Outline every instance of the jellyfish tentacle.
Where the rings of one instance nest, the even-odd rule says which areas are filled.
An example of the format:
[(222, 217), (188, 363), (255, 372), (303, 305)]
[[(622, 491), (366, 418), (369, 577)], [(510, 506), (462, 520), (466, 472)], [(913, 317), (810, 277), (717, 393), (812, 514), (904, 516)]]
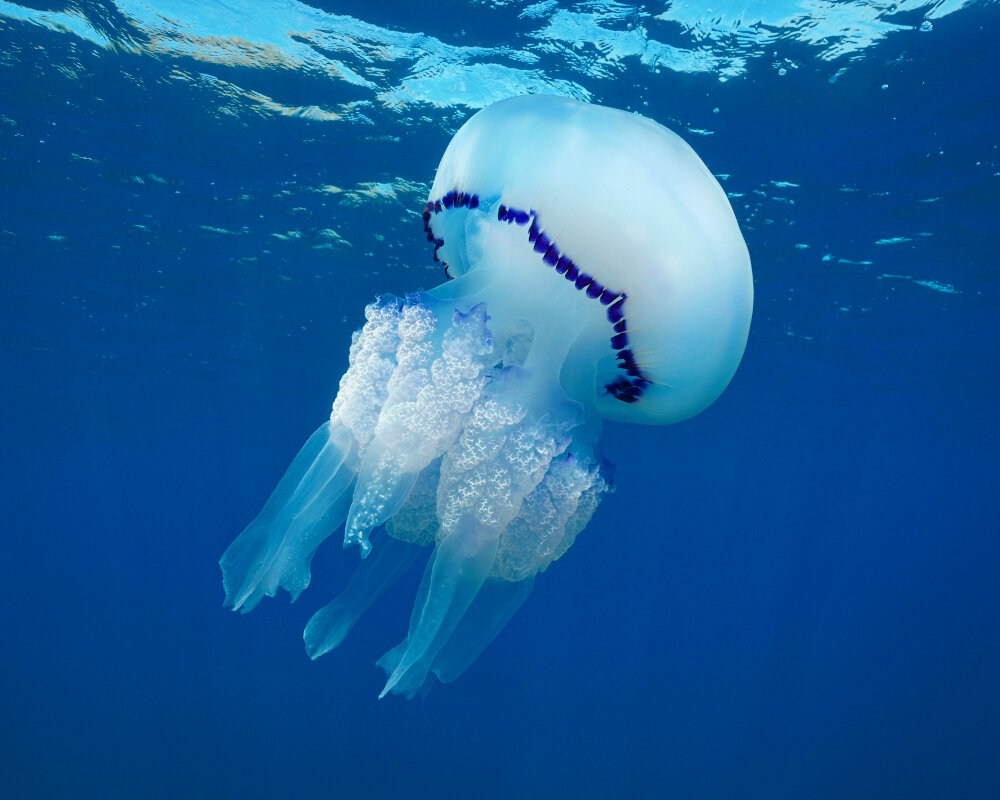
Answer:
[(507, 581), (521, 582), (544, 570), (567, 551), (580, 531), (586, 526), (596, 509), (602, 495), (612, 490), (601, 466), (589, 449), (575, 440), (570, 449), (560, 457), (552, 460), (542, 481), (524, 499), (517, 517), (507, 525), (502, 537), (492, 577), (500, 577)]
[[(545, 364), (544, 353), (534, 359), (548, 379), (536, 377), (531, 371), (514, 366), (503, 367), (485, 389), (465, 423), (461, 436), (444, 457), (438, 489), (438, 517), (441, 527), (434, 560), (428, 566), (421, 589), (420, 615), (413, 618), (407, 640), (379, 660), (389, 677), (382, 695), (393, 691), (412, 697), (420, 690), (435, 667), (448, 678), (457, 677), (491, 640), (527, 595), (528, 585), (515, 589), (489, 588), (468, 626), (461, 621), (486, 580), (496, 569), (496, 556), (508, 526), (520, 511), (523, 499), (543, 481), (552, 461), (570, 445), (572, 429), (582, 420), (581, 406), (566, 399), (556, 381), (557, 368)], [(457, 633), (454, 650), (445, 649)]]
[(403, 307), (397, 321), (393, 369), (385, 384), (385, 400), (380, 406), (372, 438), (362, 458), (359, 474), (345, 528), (344, 546), (357, 543), (364, 558), (369, 553), (368, 532), (392, 517), (405, 501), (422, 467), (420, 449), (407, 440), (414, 438), (407, 427), (398, 423), (414, 413), (420, 391), (430, 380), (430, 369), (435, 353), (433, 337), (438, 326), (438, 320), (424, 303), (410, 302)]
[(331, 419), (338, 421), (350, 430), (362, 453), (374, 435), (380, 411), (388, 393), (388, 383), (396, 368), (395, 358), (399, 343), (398, 328), (401, 315), (401, 303), (391, 295), (383, 295), (365, 308), (366, 321), (361, 330), (355, 332), (350, 349), (348, 369), (341, 379), (339, 389), (332, 408)]
[[(379, 663), (390, 674), (380, 698), (392, 691), (413, 697), (424, 685), (435, 657), (448, 640), (489, 574), (496, 555), (499, 533), (496, 529), (482, 524), (471, 515), (465, 515), (455, 530), (437, 546), (434, 561), (428, 564), (426, 596), (414, 626), (404, 644), (387, 653)], [(398, 663), (391, 663), (398, 653)]]
[(427, 563), (426, 563), (411, 611), (408, 627), (407, 636), (401, 643), (385, 653), (376, 663), (388, 674), (390, 674), (395, 670), (407, 648), (410, 638), (414, 635), (421, 618), (430, 588), (434, 562), (437, 556), (437, 549), (433, 549)]
[[(396, 355), (396, 368), (387, 384), (387, 398), (381, 408), (373, 439), (364, 454), (345, 530), (345, 545), (358, 544), (364, 557), (368, 551), (368, 532), (377, 525), (385, 523), (401, 509), (421, 473), (431, 462), (440, 457), (459, 435), (465, 417), (481, 394), (492, 346), (484, 304), (477, 304), (467, 314), (440, 303), (433, 304), (442, 310), (436, 314), (426, 297), (414, 296), (404, 307), (398, 329), (399, 345)], [(442, 327), (437, 320), (444, 315), (451, 318)]]
[(356, 442), (347, 429), (335, 420), (323, 424), (305, 443), (259, 514), (226, 550), (220, 559), (227, 606), (235, 610), (250, 611), (265, 596), (273, 596), (279, 587), (287, 589), (293, 600), (310, 584), (310, 561), (318, 545), (341, 524), (347, 512), (350, 487), (354, 480), (358, 463)]
[(550, 418), (550, 410), (538, 414), (537, 384), (530, 372), (511, 365), (497, 373), (466, 421), (462, 434), (443, 459), (438, 490), (437, 512), (443, 535), (447, 535), (463, 516), (473, 513), (480, 522), (502, 531), (517, 513), (523, 498), (541, 479), (552, 457), (566, 448), (574, 419), (565, 419), (560, 425)]
[(421, 472), (406, 501), (396, 514), (385, 524), (385, 529), (391, 538), (422, 546), (433, 545), (440, 527), (436, 515), (436, 497), (440, 474), (440, 457)]
[(304, 644), (309, 657), (314, 660), (339, 646), (361, 616), (378, 598), (382, 593), (405, 573), (419, 554), (419, 547), (381, 535), (375, 556), (360, 562), (344, 590), (340, 595), (313, 615), (303, 633)]
[(359, 469), (361, 456), (372, 437), (387, 384), (395, 365), (400, 307), (396, 299), (386, 295), (365, 308), (366, 322), (351, 344), (350, 366), (341, 380), (341, 389), (334, 402), (331, 418), (307, 440), (259, 514), (224, 553), (220, 560), (227, 606), (247, 613), (265, 596), (274, 596), (279, 588), (285, 588), (294, 599), (309, 585), (311, 557), (320, 543), (344, 522), (352, 500), (350, 490)]
[(402, 507), (416, 482), (419, 472), (408, 468), (406, 453), (388, 446), (377, 438), (365, 452), (345, 526), (344, 548), (357, 543), (362, 558), (367, 558), (372, 548), (369, 539), (369, 532), (377, 525), (385, 523)]
[(449, 683), (457, 679), (479, 656), (505, 626), (530, 595), (534, 582), (534, 575), (524, 580), (512, 582), (490, 578), (482, 586), (447, 642), (434, 659), (431, 671), (442, 683)]

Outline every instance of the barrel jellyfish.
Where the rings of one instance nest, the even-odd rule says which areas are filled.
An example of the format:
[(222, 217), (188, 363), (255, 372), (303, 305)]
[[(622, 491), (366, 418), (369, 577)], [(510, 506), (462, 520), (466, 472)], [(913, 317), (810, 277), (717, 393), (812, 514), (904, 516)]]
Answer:
[(448, 280), (402, 299), (383, 295), (365, 309), (365, 324), (355, 333), (330, 418), (307, 440), (262, 510), (220, 558), (227, 606), (245, 613), (282, 587), (295, 599), (309, 585), (311, 560), (322, 541), (343, 525), (345, 546), (358, 545), (362, 559), (343, 592), (310, 619), (303, 634), (307, 653), (314, 659), (338, 646), (364, 611), (427, 548), (431, 548), (404, 640), (378, 661), (388, 677), (384, 690), (412, 697), (436, 681), (451, 682), (473, 662), (527, 598), (536, 575), (565, 554), (612, 486), (610, 468), (598, 449), (603, 419), (659, 425), (687, 419), (709, 406), (728, 385), (745, 351), (754, 293), (748, 252), (726, 194), (693, 150), (673, 132), (637, 114), (550, 96), (526, 96), (501, 101), (476, 113), (456, 133), (444, 153), (423, 212), (424, 229)]

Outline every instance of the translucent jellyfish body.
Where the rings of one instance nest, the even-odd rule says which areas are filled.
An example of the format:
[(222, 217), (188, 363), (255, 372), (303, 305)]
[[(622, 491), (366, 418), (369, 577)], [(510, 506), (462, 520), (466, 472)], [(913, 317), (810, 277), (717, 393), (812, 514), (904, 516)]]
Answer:
[(456, 134), (443, 156), (423, 215), (425, 231), (450, 280), (401, 300), (384, 296), (366, 308), (366, 323), (355, 335), (330, 419), (307, 441), (259, 515), (221, 556), (226, 605), (245, 612), (283, 587), (295, 598), (309, 585), (311, 559), (322, 541), (343, 525), (345, 546), (357, 544), (363, 558), (343, 593), (311, 618), (303, 637), (313, 659), (339, 645), (363, 612), (414, 561), (421, 548), (432, 547), (404, 641), (378, 661), (389, 677), (384, 690), (412, 696), (436, 680), (451, 681), (470, 665), (528, 596), (535, 575), (565, 553), (611, 487), (608, 466), (598, 451), (602, 418), (655, 425), (683, 420), (708, 407), (725, 389), (742, 358), (751, 319), (753, 292), (749, 255), (725, 194), (693, 150), (671, 131), (638, 115), (555, 97), (529, 96), (502, 101), (477, 113)]

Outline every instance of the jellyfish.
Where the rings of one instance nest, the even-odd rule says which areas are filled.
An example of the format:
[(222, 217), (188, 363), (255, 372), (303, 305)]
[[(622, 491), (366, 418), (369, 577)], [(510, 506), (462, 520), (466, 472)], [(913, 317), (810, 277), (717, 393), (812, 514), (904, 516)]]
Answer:
[(752, 313), (753, 289), (749, 255), (726, 194), (695, 152), (677, 134), (638, 114), (552, 96), (524, 96), (498, 102), (471, 116), (446, 147), (422, 215), (424, 232), (448, 279), (438, 287), (399, 298), (382, 295), (366, 308), (364, 326), (354, 334), (330, 418), (307, 440), (260, 513), (220, 557), (226, 606), (245, 613), (283, 587), (294, 601), (310, 583), (310, 564), (319, 545), (343, 525), (345, 547), (356, 545), (362, 558), (343, 592), (310, 619), (303, 634), (307, 654), (314, 659), (340, 645), (365, 610), (424, 553), (429, 552), (405, 638), (377, 662), (388, 675), (384, 690), (410, 697), (458, 677), (482, 652), (529, 595), (535, 577), (566, 553), (613, 485), (612, 469), (599, 451), (603, 419), (658, 425), (686, 420), (709, 406), (727, 387), (744, 353)]

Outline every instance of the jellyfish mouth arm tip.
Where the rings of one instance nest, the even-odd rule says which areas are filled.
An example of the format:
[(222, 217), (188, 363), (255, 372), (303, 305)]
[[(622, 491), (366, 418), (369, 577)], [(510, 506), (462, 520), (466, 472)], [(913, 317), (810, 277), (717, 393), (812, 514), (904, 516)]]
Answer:
[(382, 593), (405, 573), (417, 556), (419, 547), (390, 538), (377, 531), (380, 548), (375, 556), (360, 563), (343, 591), (332, 601), (313, 615), (303, 632), (303, 641), (308, 655), (313, 660), (339, 646), (362, 615), (378, 598)]
[(367, 533), (360, 533), (353, 536), (345, 535), (343, 543), (343, 549), (347, 550), (353, 547), (357, 547), (358, 551), (358, 557), (363, 560), (367, 558), (372, 550), (372, 546), (369, 540)]
[(432, 678), (430, 674), (435, 660), (452, 635), (489, 574), (494, 562), (498, 546), (499, 532), (476, 521), (474, 517), (467, 515), (461, 518), (456, 527), (437, 547), (433, 558), (426, 567), (420, 593), (427, 589), (419, 613), (414, 614), (406, 640), (384, 656), (379, 663), (390, 674), (380, 698), (393, 691), (412, 697)]
[(259, 514), (224, 552), (220, 560), (227, 606), (242, 613), (250, 611), (265, 597), (273, 597), (280, 588), (286, 588), (294, 601), (309, 584), (311, 558), (317, 547), (340, 523), (346, 513), (343, 497), (355, 479), (355, 442), (345, 428), (326, 421), (304, 444)]

